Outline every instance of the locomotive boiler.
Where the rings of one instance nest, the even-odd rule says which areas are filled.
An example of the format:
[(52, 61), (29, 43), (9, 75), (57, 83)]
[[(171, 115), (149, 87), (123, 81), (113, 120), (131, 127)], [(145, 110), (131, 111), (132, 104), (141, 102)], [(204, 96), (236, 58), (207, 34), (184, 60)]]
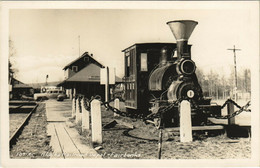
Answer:
[(167, 110), (166, 109), (172, 104), (177, 101), (184, 100), (188, 100), (191, 104), (191, 109), (192, 125), (206, 125), (208, 116), (217, 116), (221, 115), (221, 108), (217, 105), (211, 105), (210, 99), (204, 97), (203, 93), (195, 72), (197, 67), (191, 57), (191, 45), (188, 44), (188, 40), (198, 22), (190, 20), (178, 20), (167, 22), (173, 34), (176, 39), (176, 43), (137, 43), (123, 50), (125, 57), (125, 75), (124, 79), (125, 83), (125, 104), (127, 112), (148, 115), (152, 113), (157, 113), (161, 110), (164, 110), (162, 118), (162, 122), (158, 123), (159, 125), (163, 123), (165, 127), (179, 126), (179, 108), (177, 104)]

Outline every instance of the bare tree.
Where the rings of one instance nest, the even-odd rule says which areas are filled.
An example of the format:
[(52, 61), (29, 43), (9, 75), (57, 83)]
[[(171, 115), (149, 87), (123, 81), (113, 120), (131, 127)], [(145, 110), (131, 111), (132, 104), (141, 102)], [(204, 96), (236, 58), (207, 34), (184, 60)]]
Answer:
[[(204, 96), (209, 97), (211, 97), (217, 99), (221, 98), (223, 99), (227, 99), (234, 90), (235, 84), (235, 78), (234, 71), (233, 67), (229, 67), (231, 68), (231, 72), (229, 76), (227, 76), (223, 73), (219, 72), (215, 70), (210, 70), (210, 72), (206, 74), (202, 71), (204, 70), (198, 68), (196, 71), (196, 76), (197, 74), (198, 81), (202, 88)], [(238, 91), (243, 93), (247, 91), (247, 94), (251, 92), (251, 77), (250, 70), (246, 68), (247, 69), (240, 69), (238, 73)]]
[(8, 65), (9, 71), (9, 79), (15, 77), (16, 77), (17, 73), (18, 73), (18, 69), (16, 68), (15, 67), (15, 60), (14, 58), (16, 54), (16, 51), (14, 47), (13, 41), (9, 38), (9, 57), (8, 61), (9, 67)]

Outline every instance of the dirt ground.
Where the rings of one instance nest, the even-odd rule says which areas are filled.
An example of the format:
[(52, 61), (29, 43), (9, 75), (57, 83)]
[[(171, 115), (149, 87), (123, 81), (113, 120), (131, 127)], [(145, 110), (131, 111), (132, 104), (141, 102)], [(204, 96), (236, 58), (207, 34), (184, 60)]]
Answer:
[[(158, 159), (158, 147), (159, 131), (153, 125), (147, 125), (142, 121), (119, 116), (115, 118), (111, 110), (107, 110), (102, 105), (102, 123), (103, 127), (107, 125), (115, 120), (119, 120), (132, 125), (136, 128), (132, 129), (122, 124), (117, 124), (109, 128), (103, 128), (103, 144), (91, 144), (91, 132), (81, 132), (81, 127), (77, 126), (79, 133), (83, 135), (81, 141), (87, 145), (93, 145), (94, 149), (98, 147), (97, 152), (105, 159)], [(230, 138), (222, 131), (216, 132), (193, 132), (193, 142), (185, 143), (180, 143), (179, 132), (168, 132), (164, 130), (163, 133), (163, 137), (161, 159), (243, 159), (251, 157), (251, 139), (249, 138), (236, 137)], [(124, 104), (120, 101), (120, 109), (124, 108)]]
[(19, 159), (46, 159), (50, 157), (42, 154), (52, 151), (49, 145), (50, 139), (51, 138), (47, 137), (46, 128), (47, 123), (46, 120), (45, 105), (44, 103), (40, 103), (36, 110), (32, 115), (30, 120), (29, 121), (28, 125), (26, 125), (22, 133), (19, 137), (16, 144), (14, 145), (10, 151), (10, 158)]
[[(193, 142), (185, 143), (180, 143), (178, 132), (170, 133), (163, 130), (162, 157), (162, 159), (234, 159), (251, 158), (251, 143), (250, 138), (238, 138), (232, 139), (223, 134), (210, 134), (209, 131), (207, 136), (206, 134), (201, 132), (197, 132), (193, 133)], [(158, 158), (158, 140), (159, 132), (153, 125), (147, 125), (143, 122), (139, 120), (132, 120), (128, 118), (118, 117), (117, 118), (134, 125), (136, 129), (131, 129), (123, 125), (118, 124), (114, 127), (103, 130), (103, 141), (102, 148), (97, 152), (100, 154), (106, 159), (154, 159)], [(102, 106), (102, 120), (103, 126), (114, 120), (113, 113), (110, 111), (106, 111)]]

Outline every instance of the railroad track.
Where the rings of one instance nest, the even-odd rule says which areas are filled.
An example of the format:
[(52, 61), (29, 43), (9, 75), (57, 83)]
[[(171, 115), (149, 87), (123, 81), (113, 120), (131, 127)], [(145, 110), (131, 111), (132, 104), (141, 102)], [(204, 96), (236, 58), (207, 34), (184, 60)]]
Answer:
[[(27, 114), (25, 118), (15, 131), (15, 133), (14, 131), (9, 139), (9, 144), (10, 150), (15, 143), (16, 145), (17, 138), (21, 135), (22, 131), (26, 125), (27, 125), (29, 120), (31, 116), (38, 106), (38, 104), (35, 104), (35, 105), (31, 107), (31, 111)], [(16, 114), (17, 113), (19, 113), (19, 109), (22, 110), (22, 107), (26, 105), (23, 104), (21, 104), (16, 107), (12, 109), (10, 109), (10, 113), (13, 113), (15, 109)], [(28, 107), (27, 108), (28, 110)]]

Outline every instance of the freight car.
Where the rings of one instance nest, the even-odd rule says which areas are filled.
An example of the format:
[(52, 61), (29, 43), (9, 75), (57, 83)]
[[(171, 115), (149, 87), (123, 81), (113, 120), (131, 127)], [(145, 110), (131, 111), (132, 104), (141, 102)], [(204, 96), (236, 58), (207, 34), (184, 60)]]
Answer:
[(178, 20), (167, 22), (167, 23), (176, 39), (177, 43), (137, 43), (123, 50), (125, 59), (125, 75), (124, 79), (125, 85), (125, 104), (127, 112), (148, 115), (152, 113), (157, 113), (161, 110), (165, 110), (162, 117), (163, 120), (156, 124), (160, 125), (163, 123), (165, 127), (179, 126), (179, 110), (178, 103), (166, 111), (167, 107), (171, 106), (174, 102), (182, 100), (188, 100), (191, 104), (192, 125), (206, 125), (208, 116), (221, 116), (221, 107), (217, 105), (211, 105), (211, 100), (204, 97), (202, 89), (199, 83), (195, 72), (196, 68), (195, 62), (191, 58), (191, 45), (188, 45), (188, 40), (193, 30), (198, 23), (191, 20)]

